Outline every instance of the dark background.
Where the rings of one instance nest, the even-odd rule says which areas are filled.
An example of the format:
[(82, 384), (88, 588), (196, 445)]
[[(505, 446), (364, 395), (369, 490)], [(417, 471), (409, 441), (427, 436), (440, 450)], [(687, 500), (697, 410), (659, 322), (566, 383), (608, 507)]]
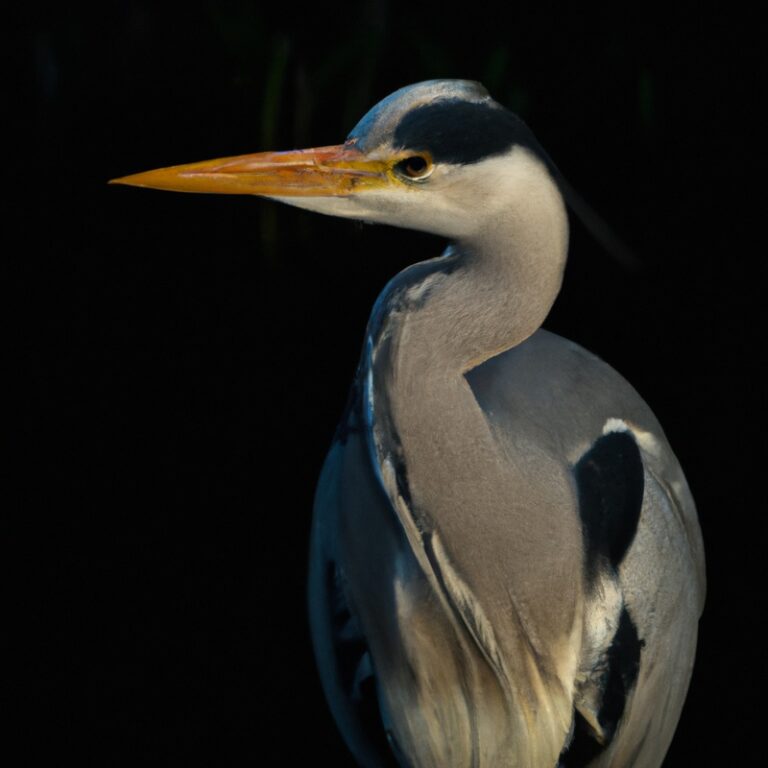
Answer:
[(575, 221), (566, 283), (546, 326), (596, 352), (626, 376), (655, 410), (684, 468), (699, 506), (708, 559), (709, 590), (693, 684), (666, 766), (755, 764), (762, 753), (766, 656), (758, 623), (764, 604), (765, 500), (756, 490), (764, 475), (762, 340), (765, 244), (752, 242), (764, 211), (755, 180), (764, 135), (758, 132), (758, 24), (730, 3), (714, 10), (692, 2), (590, 14), (581, 4), (503, 3), (505, 13), (471, 3), (461, 12), (381, 0), (306, 8), (286, 3), (220, 2), (174, 5), (130, 0), (89, 5), (31, 6), (20, 24), (21, 76), (6, 94), (6, 120), (26, 141), (6, 147), (5, 170), (15, 196), (4, 207), (23, 239), (4, 257), (11, 297), (8, 379), (17, 384), (5, 435), (12, 451), (3, 471), (13, 500), (4, 513), (4, 538), (17, 564), (3, 590), (25, 653), (8, 659), (24, 681), (10, 701), (29, 723), (20, 731), (31, 766), (48, 747), (85, 765), (306, 765), (305, 751), (333, 765), (352, 766), (324, 704), (312, 659), (305, 613), (306, 558), (314, 484), (353, 376), (369, 308), (387, 279), (409, 262), (440, 252), (442, 242), (424, 235), (324, 218), (256, 199), (179, 195), (105, 186), (106, 179), (148, 168), (251, 151), (338, 143), (370, 105), (402, 85), (437, 76), (480, 79), (498, 100), (522, 114), (565, 175), (643, 261), (639, 273), (622, 269)]

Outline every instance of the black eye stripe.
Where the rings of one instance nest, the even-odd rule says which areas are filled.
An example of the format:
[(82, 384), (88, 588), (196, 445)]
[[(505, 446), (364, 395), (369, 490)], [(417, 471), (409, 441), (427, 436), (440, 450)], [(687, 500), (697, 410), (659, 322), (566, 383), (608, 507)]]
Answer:
[(394, 140), (395, 147), (417, 151), (429, 151), (435, 163), (443, 162), (465, 164), (504, 152), (516, 144), (530, 148), (546, 160), (546, 156), (530, 130), (520, 118), (505, 109), (486, 103), (476, 103), (453, 99), (447, 99), (416, 108), (404, 116), (395, 131)]

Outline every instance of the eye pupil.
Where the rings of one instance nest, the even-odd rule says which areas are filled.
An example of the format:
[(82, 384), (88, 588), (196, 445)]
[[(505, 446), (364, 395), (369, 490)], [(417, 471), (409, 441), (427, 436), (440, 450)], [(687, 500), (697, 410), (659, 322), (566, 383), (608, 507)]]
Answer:
[(422, 156), (414, 155), (403, 160), (397, 165), (397, 169), (403, 174), (410, 178), (417, 179), (421, 178), (428, 174), (430, 167), (428, 160)]
[(423, 157), (415, 156), (407, 160), (406, 170), (413, 175), (417, 175), (421, 173), (425, 170), (426, 166), (426, 162)]

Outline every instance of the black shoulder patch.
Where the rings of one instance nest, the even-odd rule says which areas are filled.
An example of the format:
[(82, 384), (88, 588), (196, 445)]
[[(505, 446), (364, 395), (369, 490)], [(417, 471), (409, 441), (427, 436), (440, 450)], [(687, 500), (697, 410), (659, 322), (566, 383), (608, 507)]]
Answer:
[(637, 678), (643, 641), (639, 637), (636, 627), (625, 607), (622, 611), (618, 627), (607, 655), (608, 670), (603, 689), (603, 698), (598, 717), (600, 724), (606, 735), (606, 743), (610, 742), (623, 715), (627, 699), (633, 688)]
[(615, 735), (617, 727), (624, 713), (627, 699), (635, 684), (639, 670), (640, 656), (643, 643), (639, 638), (636, 628), (627, 610), (623, 608), (620, 617), (619, 625), (607, 653), (606, 663), (607, 667), (602, 687), (603, 696), (598, 718), (605, 737), (599, 740), (595, 732), (579, 712), (574, 712), (573, 734), (570, 742), (561, 755), (558, 764), (558, 768), (584, 768), (588, 765), (609, 746)]
[(599, 438), (588, 452), (579, 460), (574, 469), (578, 492), (579, 509), (583, 528), (587, 573), (590, 579), (594, 578), (601, 563), (607, 561), (615, 570), (620, 564), (635, 535), (639, 519), (644, 489), (643, 465), (638, 447), (630, 432), (613, 432)]
[(435, 162), (466, 164), (501, 153), (518, 144), (532, 150), (550, 165), (549, 160), (530, 130), (519, 117), (505, 109), (486, 103), (469, 102), (457, 99), (446, 99), (415, 108), (404, 116), (394, 132), (394, 145), (399, 148), (430, 152)]

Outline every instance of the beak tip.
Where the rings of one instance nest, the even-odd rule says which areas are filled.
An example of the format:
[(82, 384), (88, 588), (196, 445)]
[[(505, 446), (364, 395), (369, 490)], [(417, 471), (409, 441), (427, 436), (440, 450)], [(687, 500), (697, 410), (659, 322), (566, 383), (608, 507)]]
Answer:
[[(161, 181), (166, 181), (167, 185), (167, 180), (163, 179), (155, 172), (145, 172), (111, 179), (107, 181), (107, 185), (120, 185), (138, 187), (161, 189), (167, 188)], [(148, 177), (154, 173), (153, 179)]]
[(109, 185), (135, 185), (135, 182), (133, 181), (133, 177), (129, 175), (130, 176), (119, 177), (108, 180), (107, 183)]

